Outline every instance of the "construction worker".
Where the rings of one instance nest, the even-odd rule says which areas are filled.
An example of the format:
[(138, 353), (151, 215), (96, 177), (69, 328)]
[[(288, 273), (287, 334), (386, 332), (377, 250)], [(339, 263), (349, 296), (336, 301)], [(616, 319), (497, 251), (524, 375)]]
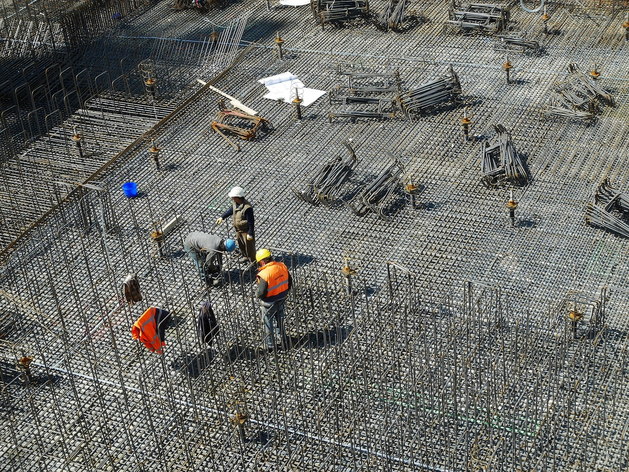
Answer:
[(284, 320), (284, 301), (287, 296), (292, 285), (292, 279), (285, 264), (273, 260), (269, 249), (259, 249), (256, 254), (256, 260), (260, 266), (257, 276), (258, 286), (256, 294), (262, 309), (263, 321), (265, 336), (265, 343), (262, 347), (269, 350), (273, 349), (277, 343), (285, 343)]
[(221, 217), (217, 219), (216, 224), (217, 226), (221, 224), (225, 218), (233, 215), (233, 224), (237, 234), (237, 240), (242, 256), (238, 261), (242, 263), (251, 263), (255, 261), (255, 244), (254, 221), (253, 209), (249, 202), (245, 199), (245, 193), (243, 188), (239, 187), (234, 187), (229, 191), (229, 196), (232, 200), (232, 207), (225, 211)]
[(209, 234), (202, 232), (192, 232), (184, 239), (184, 249), (188, 255), (194, 262), (201, 276), (207, 284), (216, 286), (220, 284), (220, 276), (222, 268), (222, 252), (233, 252), (235, 248), (235, 242), (230, 239), (224, 240), (219, 236)]

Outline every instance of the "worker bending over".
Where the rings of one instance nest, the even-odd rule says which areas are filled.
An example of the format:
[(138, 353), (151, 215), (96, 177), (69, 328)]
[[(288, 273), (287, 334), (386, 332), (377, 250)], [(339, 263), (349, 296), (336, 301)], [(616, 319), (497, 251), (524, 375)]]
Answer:
[(277, 343), (285, 343), (284, 318), (284, 301), (287, 296), (292, 285), (292, 279), (285, 264), (281, 262), (273, 261), (271, 253), (268, 249), (260, 249), (256, 254), (256, 259), (260, 266), (257, 276), (258, 286), (256, 294), (262, 308), (263, 321), (265, 334), (265, 347), (271, 351)]
[(255, 244), (254, 221), (253, 209), (251, 205), (245, 198), (244, 188), (239, 187), (233, 187), (229, 193), (229, 196), (232, 200), (232, 207), (226, 211), (221, 217), (217, 219), (216, 224), (220, 225), (226, 217), (233, 216), (233, 224), (237, 234), (237, 240), (242, 256), (238, 261), (244, 263), (250, 263), (255, 261)]
[(184, 239), (184, 248), (189, 257), (193, 260), (201, 276), (208, 285), (219, 285), (222, 266), (222, 256), (223, 252), (232, 252), (235, 248), (235, 242), (230, 239), (224, 240), (219, 236), (209, 234), (202, 232), (192, 232)]

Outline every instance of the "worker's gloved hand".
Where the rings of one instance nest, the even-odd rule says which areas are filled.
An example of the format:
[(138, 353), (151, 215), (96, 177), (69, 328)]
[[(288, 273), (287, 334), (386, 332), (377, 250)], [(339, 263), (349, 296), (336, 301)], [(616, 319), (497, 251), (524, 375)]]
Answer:
[(254, 239), (253, 236), (252, 236), (248, 234), (247, 235), (246, 240), (248, 241), (252, 241)]
[(222, 224), (223, 220), (223, 219), (219, 217), (216, 221), (216, 225), (218, 226)]

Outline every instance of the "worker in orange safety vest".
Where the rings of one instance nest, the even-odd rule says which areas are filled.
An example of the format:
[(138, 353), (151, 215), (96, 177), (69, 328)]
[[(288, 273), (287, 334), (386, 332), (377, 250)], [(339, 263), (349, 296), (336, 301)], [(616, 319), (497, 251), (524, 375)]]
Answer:
[(256, 254), (256, 259), (260, 266), (257, 276), (258, 286), (256, 294), (262, 309), (263, 321), (265, 336), (265, 344), (261, 347), (272, 351), (277, 343), (285, 344), (284, 319), (284, 301), (287, 296), (292, 285), (292, 279), (285, 264), (277, 261), (273, 261), (271, 253), (268, 249), (259, 249)]
[(133, 339), (138, 339), (151, 351), (162, 355), (162, 348), (165, 344), (165, 330), (171, 322), (171, 314), (166, 310), (154, 307), (149, 307), (134, 324), (132, 328), (132, 335)]

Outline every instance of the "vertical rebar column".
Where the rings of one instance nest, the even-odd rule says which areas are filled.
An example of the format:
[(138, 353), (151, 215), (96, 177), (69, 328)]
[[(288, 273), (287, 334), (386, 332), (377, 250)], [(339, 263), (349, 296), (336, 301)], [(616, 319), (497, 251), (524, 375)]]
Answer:
[(550, 34), (549, 33), (548, 28), (548, 24), (547, 24), (551, 16), (547, 15), (546, 6), (544, 6), (543, 13), (541, 19), (543, 23), (543, 33), (546, 35)]
[(299, 93), (297, 89), (296, 92), (296, 96), (292, 103), (295, 109), (296, 119), (298, 120), (302, 120), (302, 116), (301, 103), (304, 101), (299, 97)]
[(83, 156), (82, 141), (83, 136), (77, 132), (76, 127), (75, 125), (74, 129), (74, 133), (72, 139), (73, 140), (75, 144), (80, 158), (83, 159), (84, 155)]
[(277, 51), (278, 57), (281, 60), (283, 60), (283, 51), (282, 47), (285, 41), (281, 38), (279, 31), (277, 31), (276, 36), (275, 43)]
[(510, 62), (508, 57), (505, 57), (505, 62), (502, 66), (502, 67), (506, 74), (506, 80), (507, 84), (511, 84), (510, 76), (510, 72), (513, 67), (511, 63)]
[(515, 211), (517, 208), (518, 204), (513, 198), (513, 192), (514, 191), (510, 190), (510, 198), (506, 205), (507, 208), (509, 212), (509, 219), (510, 217), (512, 227), (516, 226), (515, 225)]
[(469, 142), (469, 129), (471, 124), (471, 120), (468, 116), (467, 112), (467, 108), (464, 108), (464, 115), (462, 119), (461, 117), (461, 121), (464, 137), (464, 142)]

